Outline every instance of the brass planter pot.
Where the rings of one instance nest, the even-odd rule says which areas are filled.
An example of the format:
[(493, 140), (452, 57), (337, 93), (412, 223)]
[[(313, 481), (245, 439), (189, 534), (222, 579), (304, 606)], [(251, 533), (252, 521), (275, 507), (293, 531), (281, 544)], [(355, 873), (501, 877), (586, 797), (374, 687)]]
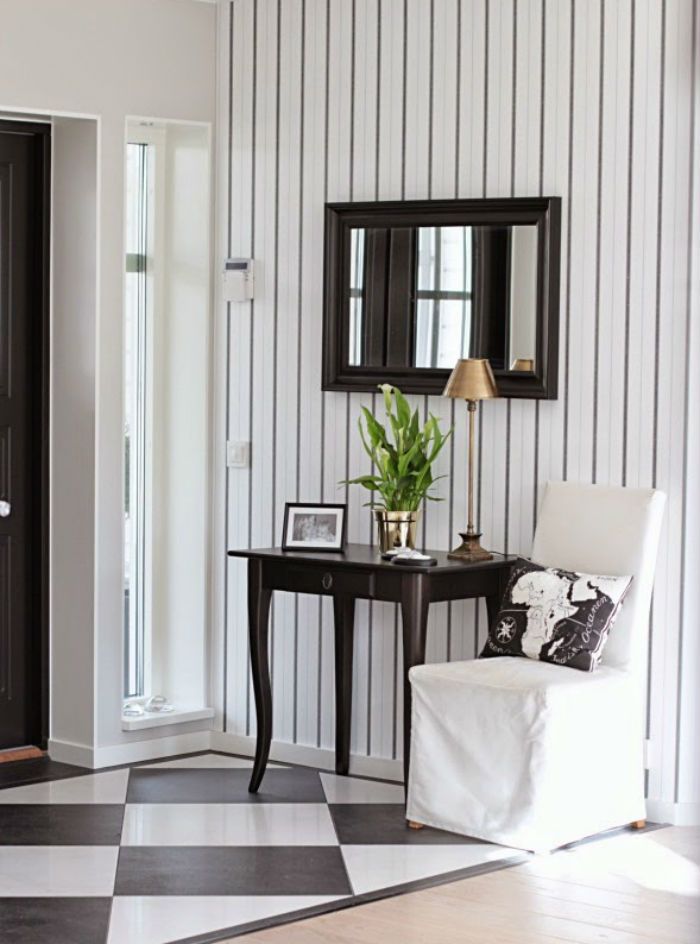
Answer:
[(420, 511), (388, 511), (384, 509), (374, 509), (374, 513), (377, 523), (380, 551), (384, 553), (395, 548), (415, 548), (416, 534)]

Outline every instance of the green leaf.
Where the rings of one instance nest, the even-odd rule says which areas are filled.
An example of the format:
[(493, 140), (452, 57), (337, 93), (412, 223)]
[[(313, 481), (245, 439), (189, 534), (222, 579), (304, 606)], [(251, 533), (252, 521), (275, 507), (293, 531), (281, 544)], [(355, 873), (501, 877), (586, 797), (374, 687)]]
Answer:
[(417, 409), (412, 412), (408, 402), (400, 390), (389, 384), (383, 384), (378, 387), (383, 397), (387, 420), (385, 427), (364, 405), (357, 423), (363, 448), (376, 469), (375, 474), (363, 475), (340, 484), (359, 484), (371, 492), (379, 494), (386, 510), (417, 510), (424, 499), (440, 500), (438, 496), (428, 494), (437, 479), (432, 476), (432, 465), (452, 433), (452, 429), (443, 434), (440, 429), (438, 419), (431, 413), (421, 429), (419, 413)]
[(409, 469), (411, 463), (420, 450), (420, 443), (415, 443), (399, 460), (398, 469), (399, 475), (404, 476)]
[(409, 405), (402, 393), (398, 388), (394, 388), (394, 396), (396, 404), (397, 414), (399, 422), (404, 429), (410, 426), (411, 417), (411, 413)]

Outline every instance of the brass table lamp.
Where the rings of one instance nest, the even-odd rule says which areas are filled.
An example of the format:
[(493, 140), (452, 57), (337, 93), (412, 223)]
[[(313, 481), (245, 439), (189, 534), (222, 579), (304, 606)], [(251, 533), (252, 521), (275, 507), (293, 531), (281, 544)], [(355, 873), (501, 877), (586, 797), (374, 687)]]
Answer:
[(463, 543), (448, 554), (449, 558), (467, 561), (479, 561), (492, 559), (493, 555), (481, 547), (480, 540), (481, 534), (475, 531), (474, 522), (473, 484), (474, 472), (474, 418), (479, 400), (499, 397), (489, 360), (485, 359), (460, 359), (451, 373), (443, 393), (447, 397), (467, 400), (469, 423), (468, 454), (468, 488), (467, 492), (468, 520), (466, 532), (459, 532)]

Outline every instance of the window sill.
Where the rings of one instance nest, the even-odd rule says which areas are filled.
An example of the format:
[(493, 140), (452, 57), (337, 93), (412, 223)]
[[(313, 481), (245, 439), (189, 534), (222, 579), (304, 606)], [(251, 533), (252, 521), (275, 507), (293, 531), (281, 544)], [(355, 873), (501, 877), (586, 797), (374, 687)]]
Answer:
[(178, 709), (166, 714), (150, 714), (140, 717), (121, 717), (121, 730), (126, 731), (132, 731), (184, 723), (214, 718), (214, 708), (201, 708), (199, 709)]

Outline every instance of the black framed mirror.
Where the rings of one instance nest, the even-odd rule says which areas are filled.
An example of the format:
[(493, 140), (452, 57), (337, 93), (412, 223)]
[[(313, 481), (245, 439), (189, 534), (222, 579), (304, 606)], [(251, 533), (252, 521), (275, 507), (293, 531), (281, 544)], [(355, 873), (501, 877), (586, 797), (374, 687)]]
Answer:
[(380, 382), (393, 383), (409, 393), (441, 394), (452, 367), (460, 357), (489, 357), (502, 397), (557, 398), (560, 240), (560, 197), (450, 200), (326, 204), (325, 255), (323, 390), (373, 391)]

